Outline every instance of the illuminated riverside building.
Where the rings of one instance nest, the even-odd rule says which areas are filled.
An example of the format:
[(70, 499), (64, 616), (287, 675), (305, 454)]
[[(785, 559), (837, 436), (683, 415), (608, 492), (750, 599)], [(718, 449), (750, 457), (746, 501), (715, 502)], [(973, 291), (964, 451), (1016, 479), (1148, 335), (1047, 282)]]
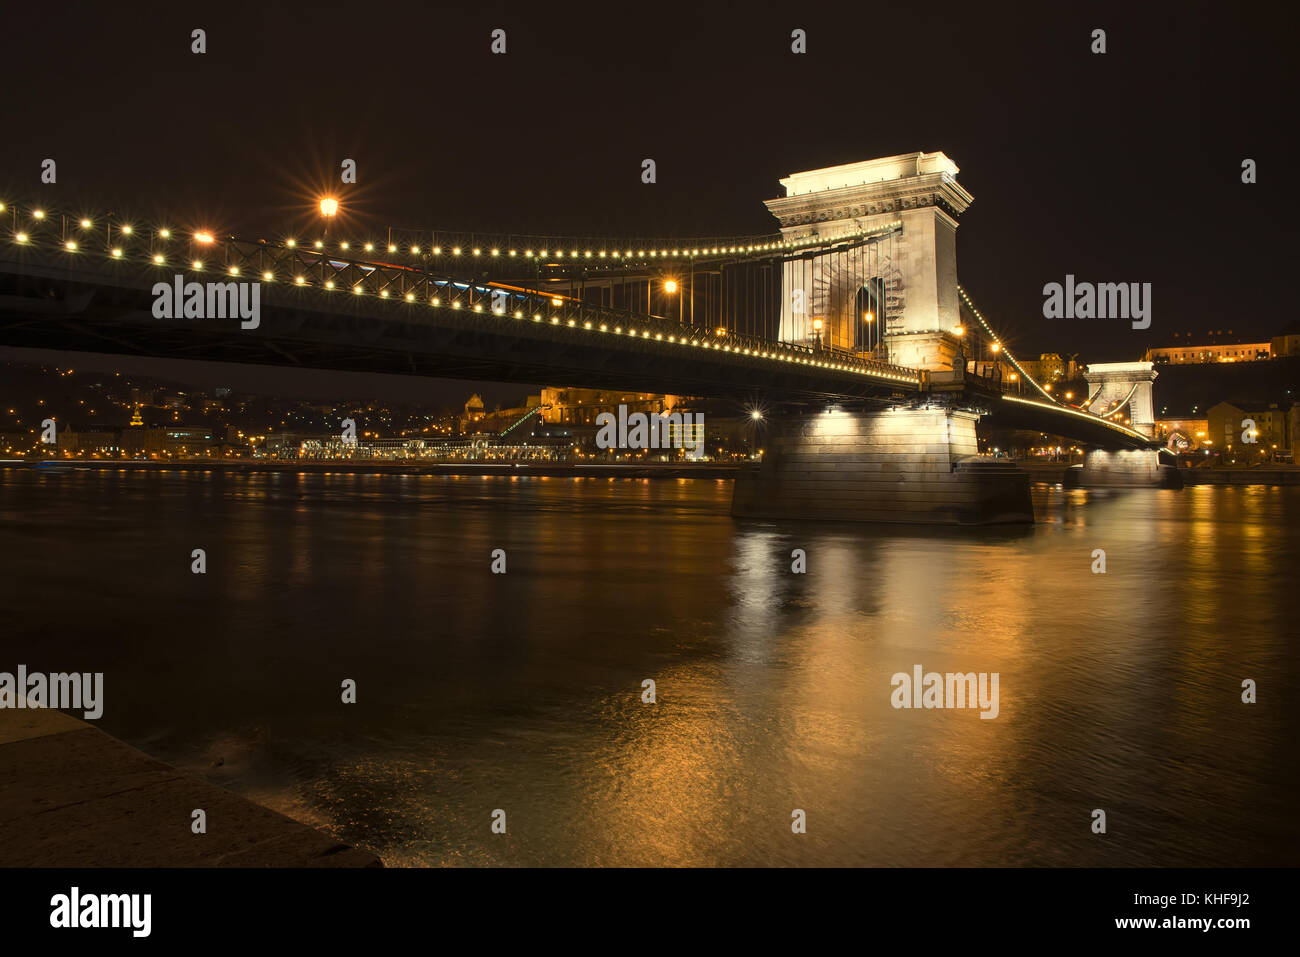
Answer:
[(1242, 401), (1224, 401), (1208, 409), (1208, 444), (1218, 451), (1234, 455), (1252, 455), (1259, 453), (1272, 458), (1275, 453), (1292, 451), (1300, 434), (1300, 404), (1285, 408), (1279, 403), (1265, 403)]
[(236, 442), (230, 428), (198, 426), (170, 426), (147, 427), (138, 424), (120, 429), (102, 429), (80, 430), (68, 426), (56, 432), (58, 452), (63, 455), (142, 456), (156, 458), (224, 456)]
[(1267, 360), (1273, 356), (1273, 341), (1243, 341), (1230, 329), (1225, 332), (1217, 332), (1196, 338), (1190, 333), (1183, 334), (1173, 333), (1176, 344), (1148, 349), (1144, 355), (1144, 361), (1159, 363), (1186, 364), (1224, 362), (1242, 362)]

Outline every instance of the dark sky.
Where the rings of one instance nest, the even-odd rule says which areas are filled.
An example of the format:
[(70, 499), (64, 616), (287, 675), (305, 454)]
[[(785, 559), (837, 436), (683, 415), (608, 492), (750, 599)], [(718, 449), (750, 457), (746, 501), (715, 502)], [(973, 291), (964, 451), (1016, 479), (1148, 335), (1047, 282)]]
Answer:
[[(1178, 331), (1226, 328), (1265, 337), (1292, 319), (1291, 265), (1295, 249), (1287, 149), (1295, 121), (1295, 6), (1236, 3), (937, 4), (819, 3), (662, 4), (613, 1), (589, 7), (563, 3), (133, 4), (10, 4), (4, 17), (6, 94), (0, 102), (0, 198), (168, 219), (246, 236), (281, 233), (311, 221), (312, 198), (327, 187), (341, 196), (356, 231), (387, 226), (501, 229), (519, 232), (680, 236), (773, 231), (776, 224), (762, 205), (790, 172), (917, 150), (943, 150), (961, 166), (960, 182), (976, 196), (957, 237), (960, 280), (1019, 352), (1078, 352), (1085, 361), (1133, 358)], [(1042, 319), (1042, 286), (1068, 273), (1083, 279), (1153, 283), (1152, 326)], [(404, 382), (401, 392), (461, 395), (467, 386)], [(335, 187), (342, 158), (358, 161), (358, 185)], [(40, 162), (50, 156), (58, 162), (58, 185), (40, 185)], [(658, 183), (640, 183), (640, 163), (648, 156), (658, 163)], [(508, 54), (490, 54), (490, 31), (507, 30)], [(191, 54), (191, 29), (207, 30), (208, 53)], [(790, 53), (790, 32), (807, 30), (808, 54)], [(1259, 183), (1241, 184), (1241, 161), (1257, 160)], [(1106, 29), (1108, 53), (1093, 55), (1089, 34)]]

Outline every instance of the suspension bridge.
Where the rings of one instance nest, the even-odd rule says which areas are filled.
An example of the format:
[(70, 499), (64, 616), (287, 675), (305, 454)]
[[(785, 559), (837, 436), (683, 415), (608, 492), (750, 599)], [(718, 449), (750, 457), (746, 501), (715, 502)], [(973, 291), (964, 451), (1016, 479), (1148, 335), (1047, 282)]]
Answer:
[[(875, 521), (1022, 521), (1029, 506), (1023, 472), (978, 457), (973, 426), (978, 419), (1067, 436), (1105, 455), (1105, 475), (1149, 483), (1162, 474), (1143, 422), (1119, 422), (1114, 400), (1096, 412), (1063, 404), (1032, 378), (957, 280), (955, 238), (959, 217), (974, 198), (957, 182), (958, 167), (942, 153), (915, 153), (795, 174), (781, 181), (786, 195), (766, 202), (781, 228), (770, 235), (681, 238), (576, 237), (391, 229), (381, 237), (234, 237), (210, 229), (0, 201), (0, 343), (13, 346), (428, 376), (573, 385), (734, 399), (772, 409), (770, 451), (755, 477), (737, 484), (736, 513), (757, 517), (795, 514)], [(238, 314), (255, 285), (256, 316)], [(156, 308), (175, 287), (176, 313)]]

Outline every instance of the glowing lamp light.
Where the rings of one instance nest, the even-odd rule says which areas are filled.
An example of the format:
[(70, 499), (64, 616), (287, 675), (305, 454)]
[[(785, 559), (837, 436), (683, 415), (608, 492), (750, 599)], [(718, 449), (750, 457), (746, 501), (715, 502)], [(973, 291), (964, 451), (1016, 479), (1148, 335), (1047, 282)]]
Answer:
[(82, 229), (87, 229), (91, 228), (92, 224), (91, 220), (84, 218), (80, 220), (80, 225)]
[(337, 199), (330, 197), (320, 199), (319, 206), (322, 216), (331, 217), (337, 214), (339, 206)]
[(199, 231), (194, 234), (194, 240), (201, 244), (210, 244), (214, 242), (212, 234), (206, 231)]
[(670, 279), (665, 281), (663, 287), (665, 292), (669, 294), (675, 293), (678, 289), (678, 283), (674, 280)]

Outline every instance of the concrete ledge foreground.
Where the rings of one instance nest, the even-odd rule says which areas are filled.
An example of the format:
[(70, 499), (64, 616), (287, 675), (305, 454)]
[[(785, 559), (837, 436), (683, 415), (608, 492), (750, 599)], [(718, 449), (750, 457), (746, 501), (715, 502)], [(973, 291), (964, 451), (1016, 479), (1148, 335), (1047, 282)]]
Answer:
[[(383, 864), (371, 853), (345, 845), (312, 828), (152, 758), (80, 720), (55, 710), (2, 708), (0, 716), (0, 867), (379, 867)], [(207, 813), (207, 834), (191, 833), (191, 813), (198, 807)]]

